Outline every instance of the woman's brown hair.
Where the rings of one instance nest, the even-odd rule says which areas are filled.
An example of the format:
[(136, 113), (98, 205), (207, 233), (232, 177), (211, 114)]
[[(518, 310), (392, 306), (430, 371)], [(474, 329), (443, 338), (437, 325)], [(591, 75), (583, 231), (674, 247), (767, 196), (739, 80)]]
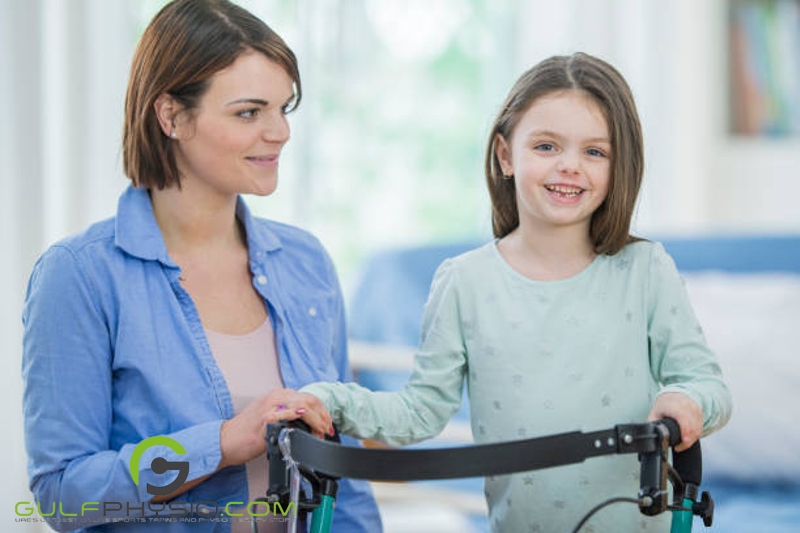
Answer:
[(302, 95), (299, 72), (295, 55), (282, 39), (262, 21), (244, 9), (226, 0), (176, 0), (163, 7), (149, 24), (140, 40), (133, 58), (125, 104), (123, 136), (123, 170), (136, 187), (163, 189), (174, 185), (181, 186), (171, 140), (163, 134), (155, 110), (155, 103), (161, 94), (168, 94), (177, 100), (187, 113), (198, 107), (201, 98), (208, 88), (210, 78), (216, 73), (232, 64), (243, 52), (254, 50), (281, 65), (294, 82), (295, 97), (290, 111), (298, 106)]
[(513, 86), (492, 126), (485, 157), (485, 173), (492, 204), (492, 223), (494, 236), (501, 239), (519, 226), (515, 179), (504, 179), (495, 149), (495, 141), (498, 134), (509, 142), (515, 128), (524, 114), (538, 98), (563, 90), (578, 90), (587, 93), (604, 113), (608, 125), (612, 148), (612, 164), (608, 195), (605, 200), (592, 216), (590, 234), (596, 253), (613, 255), (634, 239), (630, 234), (630, 225), (642, 179), (644, 166), (644, 153), (641, 127), (632, 92), (623, 77), (614, 67), (602, 60), (584, 53), (577, 53), (570, 56), (555, 56), (541, 62), (523, 74)]

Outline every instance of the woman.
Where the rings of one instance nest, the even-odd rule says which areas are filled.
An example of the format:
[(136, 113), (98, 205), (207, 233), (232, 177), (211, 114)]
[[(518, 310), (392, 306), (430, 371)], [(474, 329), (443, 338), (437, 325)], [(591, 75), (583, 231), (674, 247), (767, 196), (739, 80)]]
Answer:
[[(177, 0), (164, 7), (147, 27), (134, 56), (126, 101), (123, 147), (124, 169), (132, 183), (119, 200), (117, 215), (54, 245), (38, 260), (30, 279), (24, 313), (24, 411), (31, 486), (39, 511), (59, 531), (97, 526), (113, 531), (135, 527), (213, 531), (250, 530), (249, 515), (264, 514), (264, 506), (246, 505), (266, 493), (265, 423), (302, 417), (319, 437), (332, 431), (331, 420), (311, 397), (290, 391), (312, 381), (349, 380), (343, 302), (333, 265), (318, 241), (300, 229), (253, 217), (239, 194), (269, 195), (276, 189), (279, 153), (290, 137), (286, 114), (300, 103), (301, 85), (294, 53), (262, 21), (227, 0)], [(376, 505), (366, 483), (342, 480), (333, 530), (373, 533), (381, 529)], [(279, 531), (282, 521), (259, 518), (258, 531)], [(152, 460), (162, 456), (180, 475), (158, 469)], [(167, 436), (170, 445), (146, 447), (152, 436)], [(206, 520), (187, 524), (187, 516)]]

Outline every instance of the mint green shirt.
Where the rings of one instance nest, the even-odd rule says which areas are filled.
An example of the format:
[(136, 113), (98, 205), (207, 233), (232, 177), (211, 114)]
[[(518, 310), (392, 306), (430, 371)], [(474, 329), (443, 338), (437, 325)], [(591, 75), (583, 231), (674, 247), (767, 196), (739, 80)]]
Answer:
[[(514, 271), (501, 256), (494, 241), (443, 263), (434, 277), (423, 320), (421, 340), (409, 384), (400, 392), (372, 392), (355, 384), (317, 383), (301, 389), (320, 397), (343, 433), (403, 445), (436, 436), (459, 408), (464, 382), (468, 386), (472, 432), (476, 443), (508, 441), (576, 430), (593, 431), (624, 423), (645, 421), (657, 393), (671, 391), (686, 393), (703, 408), (705, 434), (724, 426), (731, 413), (731, 399), (714, 354), (709, 350), (674, 263), (660, 244), (648, 242), (631, 243), (614, 256), (600, 255), (582, 272), (565, 280), (545, 282), (531, 280)], [(603, 500), (616, 496), (637, 496), (640, 466), (635, 454), (592, 458), (581, 464), (486, 478), (485, 489), (492, 529), (498, 532), (570, 532), (587, 511)], [(585, 533), (615, 531), (668, 531), (669, 513), (653, 518), (644, 517), (635, 505), (619, 503), (602, 509), (581, 531)]]

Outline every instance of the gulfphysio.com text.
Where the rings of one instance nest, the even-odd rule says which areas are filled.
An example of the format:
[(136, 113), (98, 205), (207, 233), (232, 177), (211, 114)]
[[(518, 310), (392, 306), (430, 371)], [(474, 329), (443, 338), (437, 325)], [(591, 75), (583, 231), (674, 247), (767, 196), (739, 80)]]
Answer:
[(15, 511), (18, 522), (40, 521), (53, 522), (175, 522), (202, 522), (215, 521), (224, 522), (238, 520), (262, 519), (271, 515), (270, 520), (280, 520), (290, 513), (297, 515), (296, 503), (291, 502), (284, 508), (279, 502), (271, 503), (263, 501), (243, 502), (229, 502), (222, 508), (215, 502), (200, 502), (196, 503), (182, 502), (156, 503), (149, 502), (138, 505), (132, 505), (128, 502), (84, 502), (79, 510), (72, 512), (63, 508), (62, 502), (54, 502), (49, 506), (45, 505), (43, 510), (41, 503), (16, 502)]

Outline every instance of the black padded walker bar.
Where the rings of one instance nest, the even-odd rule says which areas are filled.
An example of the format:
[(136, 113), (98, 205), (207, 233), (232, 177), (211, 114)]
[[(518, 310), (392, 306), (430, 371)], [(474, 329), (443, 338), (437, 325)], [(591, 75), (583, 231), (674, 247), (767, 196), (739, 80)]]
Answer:
[(292, 458), (305, 468), (330, 476), (383, 481), (402, 481), (481, 477), (514, 473), (582, 462), (587, 458), (618, 453), (652, 452), (658, 448), (658, 438), (651, 423), (622, 425), (610, 429), (586, 433), (577, 431), (537, 438), (490, 444), (428, 449), (380, 449), (353, 447), (320, 440), (303, 431), (292, 429), (289, 436)]

